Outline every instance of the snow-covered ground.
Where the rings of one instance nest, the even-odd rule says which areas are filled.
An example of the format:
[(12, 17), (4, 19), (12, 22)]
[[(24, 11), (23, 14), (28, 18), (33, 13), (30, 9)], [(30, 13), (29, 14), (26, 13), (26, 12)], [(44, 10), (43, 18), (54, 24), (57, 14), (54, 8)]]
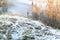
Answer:
[(45, 25), (41, 22), (33, 20), (27, 18), (16, 16), (2, 15), (0, 17), (0, 40), (60, 40), (60, 30), (51, 28), (51, 27)]
[(15, 14), (17, 13), (18, 14), (26, 15), (28, 11), (31, 15), (32, 10), (31, 6), (32, 8), (31, 3), (31, 1), (27, 0), (7, 0), (8, 2), (8, 12)]

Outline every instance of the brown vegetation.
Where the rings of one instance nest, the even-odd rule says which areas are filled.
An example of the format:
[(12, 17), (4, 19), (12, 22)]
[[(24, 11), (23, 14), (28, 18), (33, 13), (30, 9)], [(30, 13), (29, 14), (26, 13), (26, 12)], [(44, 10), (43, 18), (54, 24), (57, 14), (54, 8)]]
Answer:
[[(60, 29), (60, 0), (47, 0), (48, 2), (45, 11), (40, 12), (40, 16), (39, 16), (43, 23), (47, 24), (47, 25), (54, 27), (54, 28), (59, 28)], [(33, 9), (34, 11), (35, 12), (34, 15), (36, 15), (35, 13), (39, 14), (38, 12), (38, 7), (35, 7), (36, 9)], [(34, 16), (34, 18), (38, 18), (38, 16), (37, 17)], [(41, 11), (40, 9), (39, 11)], [(44, 5), (42, 4), (42, 5)], [(39, 2), (40, 3), (40, 2)], [(36, 12), (37, 11), (37, 12)]]
[(2, 7), (2, 10), (0, 10), (0, 14), (7, 11), (7, 1), (5, 0), (0, 0), (0, 7)]

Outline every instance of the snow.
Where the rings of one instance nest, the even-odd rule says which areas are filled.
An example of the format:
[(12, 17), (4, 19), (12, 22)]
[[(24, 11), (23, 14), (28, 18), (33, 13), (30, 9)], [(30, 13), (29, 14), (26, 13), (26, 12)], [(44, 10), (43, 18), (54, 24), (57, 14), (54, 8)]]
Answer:
[[(6, 40), (10, 40), (8, 39), (15, 40), (60, 40), (60, 30), (51, 28), (51, 27), (44, 25), (42, 22), (33, 20), (26, 18), (18, 16), (4, 15), (2, 16), (0, 16), (0, 40), (3, 40), (1, 39)], [(5, 17), (4, 18), (4, 16), (5, 16)], [(10, 34), (10, 35), (9, 36), (9, 34)], [(1, 36), (2, 36), (2, 37), (1, 38)]]

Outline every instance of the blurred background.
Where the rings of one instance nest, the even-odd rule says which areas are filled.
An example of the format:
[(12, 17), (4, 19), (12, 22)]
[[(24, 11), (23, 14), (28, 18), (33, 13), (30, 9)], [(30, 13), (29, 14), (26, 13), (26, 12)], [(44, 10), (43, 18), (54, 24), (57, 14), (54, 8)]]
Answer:
[(15, 14), (21, 15), (28, 18), (36, 20), (39, 20), (46, 24), (47, 25), (56, 27), (55, 26), (57, 27), (58, 25), (60, 29), (60, 0), (0, 0), (0, 14), (13, 14), (17, 15)]

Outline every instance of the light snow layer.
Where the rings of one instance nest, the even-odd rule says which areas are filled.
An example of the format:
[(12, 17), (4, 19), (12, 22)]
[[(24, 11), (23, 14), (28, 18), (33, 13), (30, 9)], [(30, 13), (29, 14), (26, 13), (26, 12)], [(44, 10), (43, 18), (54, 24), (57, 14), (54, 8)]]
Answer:
[(45, 25), (42, 23), (41, 22), (32, 20), (27, 18), (17, 16), (13, 16), (5, 15), (7, 16), (2, 15), (4, 16), (0, 16), (0, 40), (60, 40), (60, 30), (54, 29), (50, 27)]

